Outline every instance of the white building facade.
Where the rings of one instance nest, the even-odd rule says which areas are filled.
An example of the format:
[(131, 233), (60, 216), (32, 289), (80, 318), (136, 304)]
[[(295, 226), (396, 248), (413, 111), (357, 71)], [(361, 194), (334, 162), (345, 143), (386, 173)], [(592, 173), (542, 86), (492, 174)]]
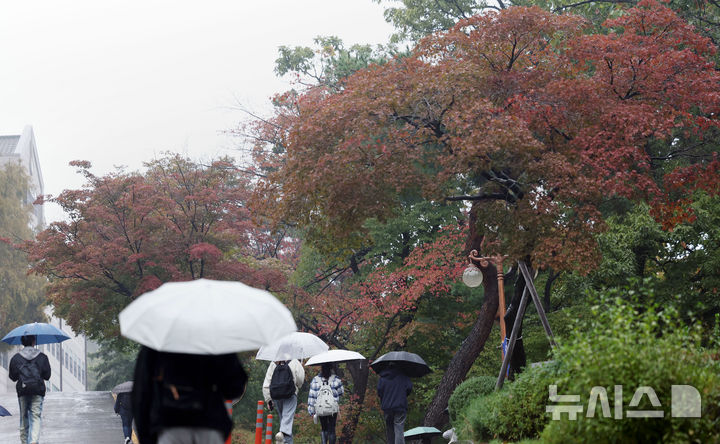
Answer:
[[(0, 135), (0, 168), (8, 163), (13, 162), (19, 163), (24, 166), (30, 177), (30, 186), (24, 199), (25, 203), (34, 203), (38, 196), (43, 194), (44, 186), (34, 133), (32, 127), (28, 125), (23, 130), (22, 134), (18, 135)], [(45, 223), (43, 205), (34, 205), (33, 219), (31, 224), (32, 228), (43, 227)]]

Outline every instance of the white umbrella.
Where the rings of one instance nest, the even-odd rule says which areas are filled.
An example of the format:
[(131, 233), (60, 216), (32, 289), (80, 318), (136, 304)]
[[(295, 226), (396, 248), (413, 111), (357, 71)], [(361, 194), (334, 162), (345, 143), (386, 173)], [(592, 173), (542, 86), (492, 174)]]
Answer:
[(325, 363), (335, 363), (359, 360), (365, 360), (364, 356), (357, 352), (348, 350), (329, 350), (329, 351), (312, 356), (305, 365), (307, 366), (318, 365)]
[(268, 292), (248, 286), (239, 282), (199, 279), (194, 281), (165, 283), (160, 287), (141, 296), (126, 307), (119, 315), (121, 334), (126, 337), (158, 351), (213, 355), (253, 350), (272, 342), (297, 329), (290, 311), (276, 298)]
[(304, 359), (327, 351), (329, 347), (325, 342), (313, 334), (301, 332), (295, 332), (287, 335), (273, 343), (262, 347), (256, 355), (256, 359), (270, 361), (283, 361), (295, 359)]

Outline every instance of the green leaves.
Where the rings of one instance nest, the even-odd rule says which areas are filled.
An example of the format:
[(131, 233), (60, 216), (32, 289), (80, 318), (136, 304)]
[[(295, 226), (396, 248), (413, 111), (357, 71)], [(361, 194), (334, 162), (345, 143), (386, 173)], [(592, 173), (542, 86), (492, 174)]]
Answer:
[(374, 48), (370, 45), (355, 44), (346, 49), (344, 43), (336, 36), (319, 36), (314, 39), (315, 48), (303, 47), (298, 46), (294, 47), (282, 46), (278, 48), (279, 55), (275, 62), (275, 73), (281, 76), (288, 74), (294, 75), (296, 82), (305, 87), (323, 86), (335, 91), (341, 90), (345, 79), (359, 70), (367, 68), (371, 65), (384, 63), (398, 52), (393, 45), (384, 46), (378, 45)]
[[(581, 403), (587, 407), (591, 388), (597, 386), (606, 388), (612, 404), (614, 386), (622, 385), (623, 413), (627, 410), (634, 393), (641, 386), (651, 386), (658, 396), (665, 414), (663, 419), (637, 420), (623, 415), (623, 419), (606, 418), (597, 414), (589, 419), (582, 413), (576, 421), (569, 421), (565, 415), (561, 421), (550, 421), (542, 436), (544, 443), (565, 442), (569, 439), (597, 442), (643, 442), (650, 440), (657, 442), (713, 442), (715, 436), (714, 425), (719, 417), (718, 362), (710, 358), (709, 353), (701, 347), (703, 330), (699, 324), (686, 326), (673, 306), (631, 302), (634, 298), (633, 293), (645, 302), (652, 299), (651, 291), (641, 286), (637, 292), (619, 289), (605, 292), (598, 300), (588, 321), (578, 325), (573, 336), (562, 344), (554, 356), (562, 370), (557, 380), (559, 394), (580, 394)], [(700, 420), (670, 417), (671, 386), (686, 384), (696, 387), (703, 397), (703, 414)], [(653, 409), (644, 397), (643, 403), (636, 409)]]
[(19, 163), (9, 162), (0, 166), (0, 325), (8, 330), (24, 323), (39, 321), (45, 318), (41, 306), (45, 304), (44, 292), (44, 279), (27, 275), (28, 267), (28, 258), (23, 246), (24, 242), (30, 241), (34, 235), (31, 219), (33, 211), (32, 202), (28, 202), (30, 182), (25, 170)]

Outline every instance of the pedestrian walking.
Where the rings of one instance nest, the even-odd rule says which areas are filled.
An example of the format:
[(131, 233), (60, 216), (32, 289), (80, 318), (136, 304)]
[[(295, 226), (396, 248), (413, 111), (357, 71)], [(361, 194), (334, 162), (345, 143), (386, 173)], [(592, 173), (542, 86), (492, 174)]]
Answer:
[(277, 444), (293, 444), (293, 434), (292, 430), (294, 417), (297, 406), (297, 394), (305, 379), (305, 372), (303, 366), (297, 359), (282, 361), (271, 362), (267, 369), (262, 389), (266, 404), (270, 410), (277, 409), (280, 420), (280, 430), (275, 438)]
[(9, 366), (9, 378), (13, 381), (17, 381), (16, 385), (20, 414), (20, 436), (21, 444), (35, 444), (39, 443), (43, 403), (46, 390), (45, 381), (50, 380), (51, 370), (47, 356), (35, 347), (37, 339), (35, 335), (26, 335), (21, 337), (21, 343), (24, 347), (12, 357)]
[(246, 387), (247, 377), (236, 354), (205, 355), (162, 352), (143, 346), (137, 358), (132, 395), (132, 408), (135, 418), (136, 431), (141, 444), (223, 444), (232, 431), (233, 423), (225, 408), (225, 400), (235, 400), (241, 398)]
[(336, 444), (336, 423), (339, 410), (339, 401), (344, 392), (342, 381), (335, 373), (333, 363), (323, 363), (319, 374), (312, 379), (308, 396), (308, 412), (314, 419), (316, 423), (319, 421), (321, 426), (321, 436), (322, 444)]
[(132, 441), (132, 424), (133, 418), (131, 402), (131, 392), (124, 392), (116, 394), (116, 400), (114, 406), (114, 412), (120, 415), (122, 423), (123, 434), (125, 439), (124, 444), (130, 444)]
[(387, 444), (404, 444), (404, 425), (407, 413), (407, 396), (412, 392), (412, 383), (409, 377), (396, 367), (394, 363), (390, 363), (383, 369), (379, 373), (380, 376), (377, 387), (377, 391), (381, 401), (381, 409), (383, 410), (386, 428), (386, 434)]

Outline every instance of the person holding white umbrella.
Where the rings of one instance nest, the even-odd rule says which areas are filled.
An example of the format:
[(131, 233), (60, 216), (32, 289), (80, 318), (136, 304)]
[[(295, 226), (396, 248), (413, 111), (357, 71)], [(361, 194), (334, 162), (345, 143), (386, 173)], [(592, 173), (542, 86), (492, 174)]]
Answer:
[(337, 364), (351, 362), (364, 361), (365, 357), (358, 352), (347, 350), (330, 350), (313, 356), (307, 361), (306, 366), (321, 366), (321, 372), (311, 381), (308, 399), (308, 413), (314, 417), (316, 424), (319, 420), (321, 427), (321, 434), (322, 444), (335, 444), (336, 440), (335, 426), (339, 412), (339, 401), (344, 392), (342, 381), (336, 373)]
[(266, 404), (270, 410), (277, 409), (280, 421), (280, 429), (276, 437), (276, 444), (293, 444), (293, 427), (294, 417), (297, 406), (297, 394), (305, 379), (304, 368), (297, 358), (289, 361), (271, 362), (267, 369), (262, 389)]
[(299, 360), (327, 351), (329, 347), (326, 343), (313, 334), (302, 332), (293, 332), (266, 346), (261, 347), (257, 354), (256, 359), (273, 361), (268, 367), (263, 385), (263, 392), (266, 403), (270, 409), (276, 407), (280, 416), (280, 431), (276, 436), (276, 444), (293, 444), (292, 430), (295, 411), (297, 407), (297, 394), (305, 379), (305, 373), (302, 365)]
[(339, 411), (339, 404), (340, 398), (344, 393), (344, 389), (342, 381), (337, 375), (335, 371), (335, 364), (330, 362), (321, 363), (321, 370), (311, 381), (308, 396), (308, 412), (314, 419), (316, 423), (319, 421), (321, 426), (321, 438), (322, 444), (336, 444), (336, 423)]
[(132, 404), (140, 444), (223, 444), (231, 432), (233, 424), (226, 410), (225, 400), (239, 399), (243, 395), (247, 381), (247, 376), (236, 354), (208, 355), (161, 352), (143, 346), (138, 356), (135, 368)]
[(233, 424), (226, 410), (225, 402), (239, 399), (243, 394), (248, 379), (235, 352), (255, 350), (297, 329), (290, 311), (268, 292), (250, 287), (239, 282), (200, 279), (186, 282), (171, 282), (141, 296), (122, 311), (119, 316), (121, 334), (143, 345), (137, 359), (134, 378), (132, 404), (140, 444), (222, 444), (230, 434)]

